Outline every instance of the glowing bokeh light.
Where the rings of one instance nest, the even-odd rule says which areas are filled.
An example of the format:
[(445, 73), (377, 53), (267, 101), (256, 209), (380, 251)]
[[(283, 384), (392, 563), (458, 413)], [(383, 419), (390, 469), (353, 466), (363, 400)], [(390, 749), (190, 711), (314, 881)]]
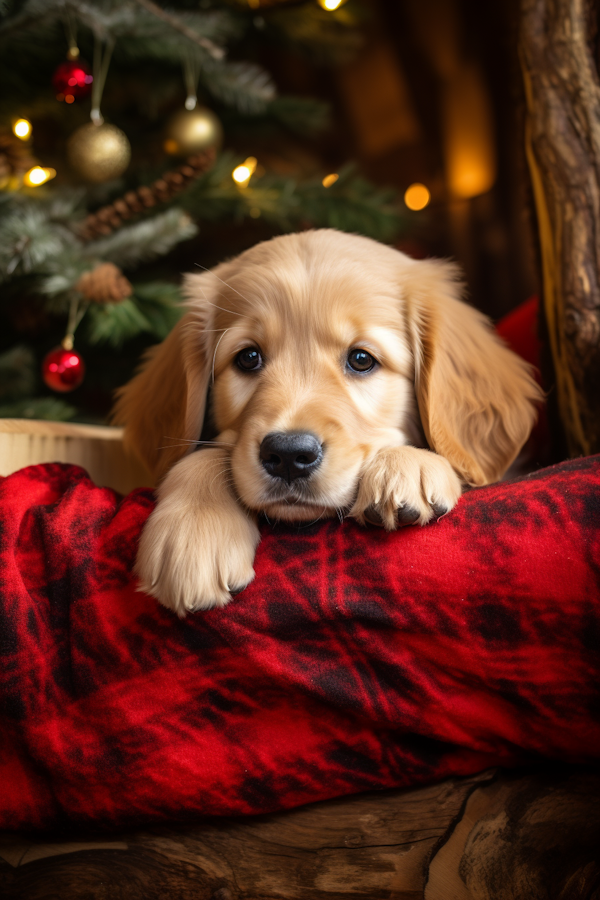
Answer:
[(407, 189), (404, 195), (404, 201), (407, 207), (413, 211), (418, 211), (423, 209), (430, 203), (430, 193), (426, 186), (420, 183), (412, 183)]
[(27, 140), (30, 137), (32, 129), (31, 123), (27, 120), (22, 118), (16, 121), (13, 126), (13, 131), (16, 136), (23, 140)]
[(318, 0), (319, 5), (326, 11), (334, 11), (343, 5), (347, 0)]
[(246, 187), (257, 167), (257, 160), (253, 157), (248, 157), (244, 163), (238, 166), (233, 170), (232, 175), (233, 180), (241, 187)]
[(339, 175), (335, 173), (332, 173), (325, 176), (322, 181), (322, 185), (326, 188), (328, 188), (331, 186), (339, 179)]
[(35, 166), (26, 173), (23, 178), (24, 184), (32, 187), (36, 187), (50, 180), (56, 176), (56, 170), (52, 168), (44, 168), (39, 166)]

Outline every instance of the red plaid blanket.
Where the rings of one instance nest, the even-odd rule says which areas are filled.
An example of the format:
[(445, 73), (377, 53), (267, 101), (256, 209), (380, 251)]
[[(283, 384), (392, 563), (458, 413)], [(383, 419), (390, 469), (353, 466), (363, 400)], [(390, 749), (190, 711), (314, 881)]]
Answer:
[(330, 520), (308, 528), (265, 529), (258, 552), (255, 581), (225, 609), (195, 614), (182, 621), (136, 590), (131, 571), (139, 534), (154, 502), (150, 490), (137, 490), (125, 498), (92, 484), (83, 469), (59, 464), (29, 467), (0, 481), (0, 730), (0, 828), (44, 827), (65, 821), (114, 826), (210, 814), (266, 812), (364, 789), (414, 785), (499, 764), (510, 765), (544, 759), (591, 762), (600, 756), (600, 456), (561, 464), (520, 480), (471, 491), (439, 523), (388, 533)]

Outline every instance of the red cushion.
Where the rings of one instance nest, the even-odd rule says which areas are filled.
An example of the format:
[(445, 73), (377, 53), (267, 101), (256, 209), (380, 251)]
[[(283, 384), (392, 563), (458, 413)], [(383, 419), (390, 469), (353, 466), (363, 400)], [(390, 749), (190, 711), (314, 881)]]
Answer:
[(182, 621), (137, 590), (131, 572), (139, 534), (154, 502), (150, 490), (138, 490), (123, 499), (111, 490), (95, 487), (82, 469), (59, 464), (28, 467), (0, 482), (1, 576), (0, 642), (3, 659), (0, 682), (0, 828), (47, 826), (66, 821), (115, 826), (205, 814), (259, 813), (364, 789), (414, 785), (499, 764), (510, 765), (545, 759), (590, 763), (600, 755), (600, 456), (561, 464), (522, 479), (472, 491), (440, 522), (393, 533), (330, 520), (308, 528), (265, 529), (258, 551), (255, 581), (225, 609), (195, 614)]

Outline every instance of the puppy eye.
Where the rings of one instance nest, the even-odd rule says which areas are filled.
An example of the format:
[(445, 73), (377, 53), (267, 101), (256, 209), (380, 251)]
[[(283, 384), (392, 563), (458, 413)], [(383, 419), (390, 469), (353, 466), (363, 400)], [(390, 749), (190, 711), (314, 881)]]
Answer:
[(244, 349), (237, 354), (235, 361), (237, 366), (244, 371), (255, 371), (261, 368), (263, 361), (260, 353), (255, 347), (250, 347)]
[(364, 349), (357, 348), (350, 351), (347, 358), (347, 364), (350, 369), (355, 372), (365, 373), (374, 369), (377, 363), (373, 356)]

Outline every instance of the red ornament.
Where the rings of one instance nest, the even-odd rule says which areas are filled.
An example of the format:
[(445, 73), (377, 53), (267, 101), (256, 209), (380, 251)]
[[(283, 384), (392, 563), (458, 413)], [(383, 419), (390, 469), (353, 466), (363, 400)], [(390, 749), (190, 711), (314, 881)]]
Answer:
[(68, 103), (85, 98), (90, 94), (93, 80), (90, 68), (82, 59), (78, 58), (73, 60), (69, 59), (57, 66), (52, 78), (52, 83), (58, 100), (64, 100)]
[(82, 357), (73, 349), (67, 349), (61, 346), (49, 352), (44, 359), (42, 365), (42, 374), (45, 384), (53, 390), (60, 392), (68, 392), (74, 390), (82, 383), (85, 372), (85, 366)]

